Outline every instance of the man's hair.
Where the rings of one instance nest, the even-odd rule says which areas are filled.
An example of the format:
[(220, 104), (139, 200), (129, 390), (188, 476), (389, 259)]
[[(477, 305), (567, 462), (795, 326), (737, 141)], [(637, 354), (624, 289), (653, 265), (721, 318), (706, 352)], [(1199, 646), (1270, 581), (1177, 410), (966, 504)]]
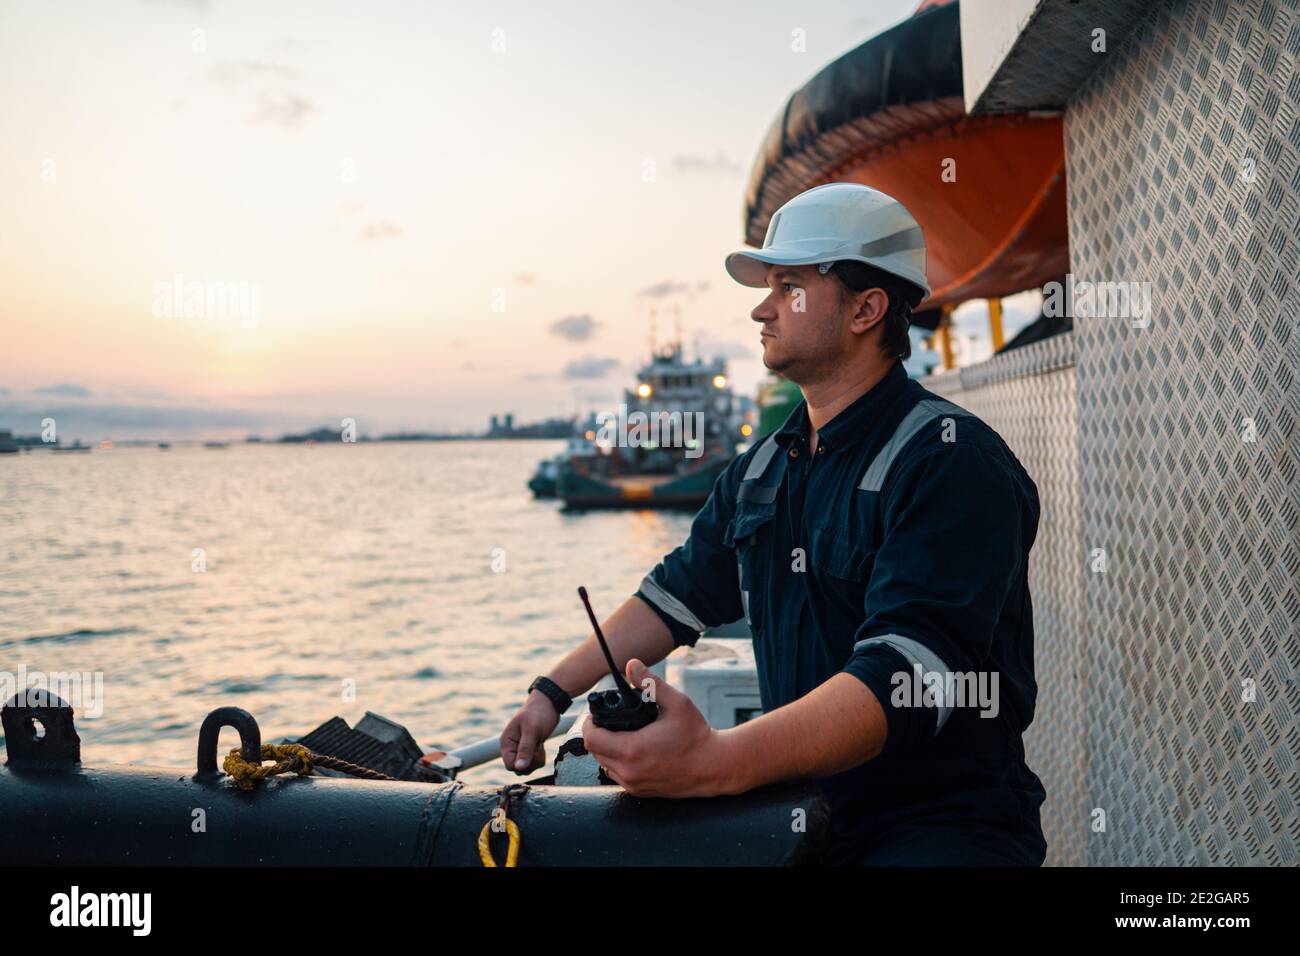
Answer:
[(882, 347), (886, 355), (905, 360), (911, 356), (911, 341), (908, 333), (912, 310), (923, 298), (922, 291), (907, 281), (875, 267), (855, 260), (839, 260), (827, 271), (840, 281), (843, 298), (873, 288), (880, 288), (886, 293), (888, 300), (887, 311), (882, 321)]

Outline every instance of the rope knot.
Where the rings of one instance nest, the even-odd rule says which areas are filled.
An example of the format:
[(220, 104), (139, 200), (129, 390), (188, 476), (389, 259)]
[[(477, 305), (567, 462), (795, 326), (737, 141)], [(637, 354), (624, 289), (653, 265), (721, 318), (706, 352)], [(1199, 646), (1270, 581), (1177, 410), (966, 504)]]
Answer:
[(290, 743), (286, 744), (264, 744), (261, 748), (261, 761), (277, 761), (269, 767), (263, 763), (253, 764), (243, 759), (240, 748), (232, 749), (223, 761), (223, 768), (238, 784), (242, 790), (251, 790), (256, 782), (272, 776), (293, 771), (303, 778), (311, 773), (315, 755), (307, 748), (299, 744)]

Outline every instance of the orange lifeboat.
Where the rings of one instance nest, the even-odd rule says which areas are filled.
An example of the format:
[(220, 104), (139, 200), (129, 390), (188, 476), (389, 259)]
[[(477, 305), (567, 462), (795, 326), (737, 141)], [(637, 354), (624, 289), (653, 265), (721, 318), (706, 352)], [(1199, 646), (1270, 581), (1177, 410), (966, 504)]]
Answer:
[(773, 211), (799, 192), (827, 182), (852, 181), (871, 185), (901, 200), (921, 224), (927, 241), (927, 271), (932, 294), (917, 310), (921, 313), (975, 298), (996, 298), (1042, 285), (1069, 272), (1069, 257), (1062, 117), (1058, 114), (1022, 113), (970, 116), (963, 100), (958, 2), (926, 2), (914, 15), (835, 60), (792, 95), (770, 129), (751, 172), (744, 212), (745, 239), (760, 246)]

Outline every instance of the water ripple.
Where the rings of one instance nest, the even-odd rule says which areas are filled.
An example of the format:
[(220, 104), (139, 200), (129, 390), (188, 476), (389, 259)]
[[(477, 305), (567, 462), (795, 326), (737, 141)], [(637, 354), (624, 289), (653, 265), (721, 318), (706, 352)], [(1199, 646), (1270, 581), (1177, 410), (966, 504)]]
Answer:
[[(102, 672), (104, 717), (76, 720), (88, 766), (118, 761), (189, 768), (201, 718), (214, 707), (235, 704), (255, 714), (267, 741), (301, 734), (336, 714), (354, 724), (368, 709), (405, 724), (417, 741), (455, 745), (497, 734), (532, 678), (586, 635), (585, 617), (574, 590), (584, 583), (599, 613), (610, 613), (689, 529), (689, 515), (624, 512), (575, 516), (530, 499), (525, 483), (539, 459), (559, 449), (556, 442), (444, 442), (308, 447), (233, 445), (220, 455), (179, 445), (163, 456), (153, 449), (121, 448), (79, 456), (24, 455), (0, 464), (6, 480), (4, 589), (0, 591), (0, 669)], [(488, 766), (467, 776), (469, 782), (505, 782)], [(505, 549), (506, 571), (493, 573), (496, 548)]]

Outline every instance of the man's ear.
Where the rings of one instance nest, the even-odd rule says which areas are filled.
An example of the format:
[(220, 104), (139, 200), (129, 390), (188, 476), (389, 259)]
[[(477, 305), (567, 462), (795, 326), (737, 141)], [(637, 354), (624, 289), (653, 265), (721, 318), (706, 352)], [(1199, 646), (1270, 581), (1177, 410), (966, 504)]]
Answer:
[(855, 334), (862, 334), (868, 332), (879, 325), (887, 313), (888, 305), (888, 297), (884, 290), (877, 288), (871, 288), (857, 296), (858, 308), (851, 321), (850, 328)]

